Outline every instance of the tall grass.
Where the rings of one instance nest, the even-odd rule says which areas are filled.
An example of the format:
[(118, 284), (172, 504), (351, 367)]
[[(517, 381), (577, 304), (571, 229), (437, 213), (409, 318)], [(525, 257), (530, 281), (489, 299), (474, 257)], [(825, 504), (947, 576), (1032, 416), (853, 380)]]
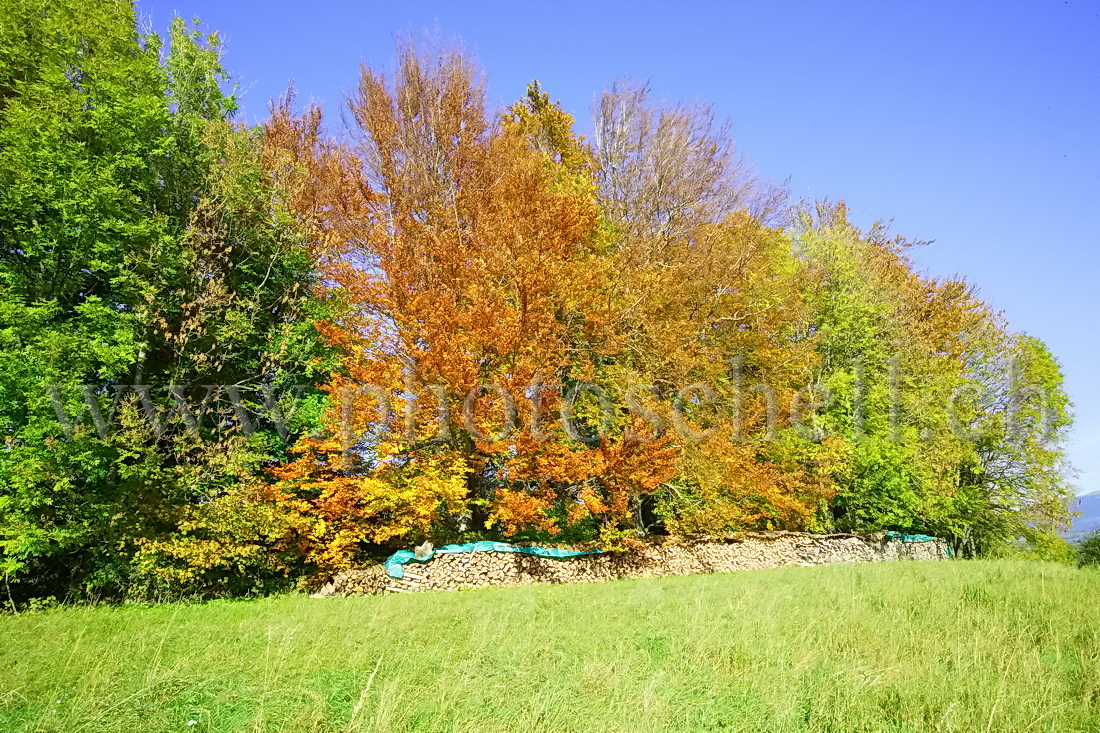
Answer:
[(149, 607), (71, 608), (0, 618), (0, 731), (902, 731), (1100, 731), (1100, 572), (1024, 561), (962, 561), (815, 567), (595, 584), (322, 600), (295, 595), (251, 601)]

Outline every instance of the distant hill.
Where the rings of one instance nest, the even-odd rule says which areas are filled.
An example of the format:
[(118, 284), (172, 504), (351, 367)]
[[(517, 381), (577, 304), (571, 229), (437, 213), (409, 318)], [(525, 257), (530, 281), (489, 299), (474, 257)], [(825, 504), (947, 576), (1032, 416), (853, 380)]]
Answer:
[(1077, 497), (1072, 506), (1073, 510), (1081, 513), (1081, 517), (1075, 521), (1069, 530), (1065, 533), (1065, 537), (1072, 542), (1079, 540), (1086, 534), (1100, 528), (1100, 491), (1094, 491)]

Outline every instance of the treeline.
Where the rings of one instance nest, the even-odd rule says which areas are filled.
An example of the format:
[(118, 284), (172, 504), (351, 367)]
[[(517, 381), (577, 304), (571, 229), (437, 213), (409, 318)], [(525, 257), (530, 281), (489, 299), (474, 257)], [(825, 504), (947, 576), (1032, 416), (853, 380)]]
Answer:
[(797, 204), (745, 168), (710, 106), (656, 102), (643, 84), (616, 82), (595, 101), (591, 137), (577, 135), (573, 119), (535, 83), (508, 109), (487, 109), (482, 71), (462, 49), (400, 46), (390, 76), (367, 67), (347, 106), (350, 130), (326, 130), (317, 107), (297, 114), (289, 97), (257, 128), (232, 123), (235, 105), (216, 39), (174, 20), (168, 42), (138, 30), (130, 4), (1, 0), (0, 35), (0, 554), (9, 598), (54, 594), (111, 596), (256, 591), (303, 573), (317, 576), (417, 542), (504, 538), (626, 547), (641, 533), (724, 533), (755, 529), (925, 532), (947, 537), (966, 555), (1002, 551), (1011, 546), (1057, 556), (1071, 492), (1061, 445), (1072, 421), (1058, 363), (1039, 339), (1016, 333), (961, 280), (927, 278), (906, 257), (912, 243), (877, 225), (864, 232), (850, 222), (843, 204)]

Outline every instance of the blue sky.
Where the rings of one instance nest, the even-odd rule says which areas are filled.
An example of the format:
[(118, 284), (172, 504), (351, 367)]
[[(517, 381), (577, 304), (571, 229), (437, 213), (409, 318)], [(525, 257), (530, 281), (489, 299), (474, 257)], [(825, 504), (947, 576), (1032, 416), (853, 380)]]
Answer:
[(1063, 363), (1078, 419), (1070, 450), (1083, 492), (1100, 490), (1100, 339), (1097, 335), (1100, 259), (1100, 0), (1024, 2), (850, 2), (582, 3), (334, 2), (137, 0), (138, 11), (163, 33), (172, 14), (199, 18), (227, 42), (226, 66), (241, 80), (243, 120), (256, 121), (293, 78), (301, 102), (312, 99), (326, 106), (331, 126), (339, 126), (338, 107), (356, 80), (360, 61), (389, 68), (395, 35), (438, 27), (444, 37), (459, 36), (489, 72), (490, 100), (503, 106), (521, 96), (532, 77), (577, 116), (581, 131), (587, 129), (592, 96), (620, 75), (649, 80), (657, 97), (712, 100), (721, 115), (730, 117), (739, 149), (768, 179), (787, 179), (796, 197), (845, 199), (860, 225), (891, 218), (895, 232), (935, 243), (912, 253), (921, 267), (934, 276), (963, 275), (979, 286), (984, 299), (1006, 314), (1014, 328), (1044, 339)]

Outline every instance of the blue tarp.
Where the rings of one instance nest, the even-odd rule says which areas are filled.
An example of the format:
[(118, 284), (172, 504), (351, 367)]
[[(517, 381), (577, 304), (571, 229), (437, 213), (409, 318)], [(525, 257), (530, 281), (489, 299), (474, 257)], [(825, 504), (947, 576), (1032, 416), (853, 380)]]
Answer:
[(447, 545), (437, 548), (421, 558), (417, 558), (414, 552), (406, 550), (398, 551), (385, 560), (384, 566), (388, 575), (394, 578), (403, 578), (403, 565), (410, 562), (426, 562), (438, 554), (449, 554), (483, 552), (495, 552), (518, 553), (561, 559), (585, 555), (602, 553), (601, 550), (578, 551), (539, 547), (524, 547), (489, 541), (481, 541), (471, 543)]
[(885, 533), (888, 540), (896, 540), (906, 542), (927, 542), (936, 541), (937, 538), (921, 534), (906, 534), (890, 531)]
[[(939, 540), (937, 538), (921, 534), (906, 534), (889, 531), (887, 531), (886, 536), (887, 540), (907, 542), (933, 542)], [(948, 557), (952, 557), (953, 553), (949, 543), (946, 547), (946, 553)]]

